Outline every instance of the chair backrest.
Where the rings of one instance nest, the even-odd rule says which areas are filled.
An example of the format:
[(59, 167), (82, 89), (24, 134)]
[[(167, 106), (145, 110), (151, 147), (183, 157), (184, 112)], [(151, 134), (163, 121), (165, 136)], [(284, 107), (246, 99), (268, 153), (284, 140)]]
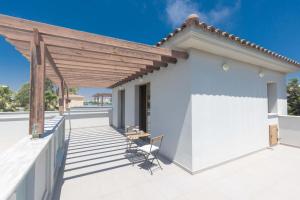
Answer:
[(159, 143), (159, 149), (160, 147), (164, 136), (162, 135), (160, 135), (152, 138), (151, 137), (150, 143), (151, 145), (155, 145), (153, 144)]

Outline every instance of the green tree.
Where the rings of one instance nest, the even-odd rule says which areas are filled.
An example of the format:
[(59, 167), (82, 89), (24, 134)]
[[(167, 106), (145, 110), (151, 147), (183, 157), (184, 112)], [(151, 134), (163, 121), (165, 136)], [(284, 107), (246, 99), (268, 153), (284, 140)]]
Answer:
[(51, 90), (46, 90), (45, 93), (45, 110), (50, 111), (58, 110), (57, 109), (58, 97), (56, 93), (57, 92), (55, 92)]
[[(58, 103), (58, 96), (57, 89), (53, 84), (51, 80), (47, 79), (46, 78), (45, 85), (45, 110), (50, 111), (56, 110), (58, 109), (57, 105)], [(27, 110), (29, 109), (30, 93), (30, 85), (29, 83), (25, 83), (17, 93), (16, 96), (16, 102), (18, 106), (23, 107)], [(77, 94), (78, 90), (78, 88), (70, 88), (69, 91), (70, 94)]]
[(16, 107), (13, 96), (13, 92), (10, 90), (8, 86), (0, 86), (0, 110), (1, 112), (14, 111), (16, 110)]
[(287, 91), (288, 110), (288, 114), (291, 115), (300, 115), (300, 88), (298, 79), (291, 79), (288, 84)]
[[(51, 81), (52, 80), (47, 79), (45, 83), (45, 110), (57, 110), (57, 106), (58, 98), (55, 87)], [(17, 93), (16, 97), (16, 101), (18, 105), (25, 108), (25, 110), (28, 110), (29, 109), (30, 91), (30, 85), (29, 83), (25, 83)]]
[(46, 79), (45, 84), (45, 91), (55, 91), (56, 90), (55, 87), (50, 79)]
[(53, 84), (51, 80), (47, 79), (46, 78), (45, 87), (45, 110), (49, 111), (53, 111), (58, 109), (57, 105), (58, 103), (58, 96), (56, 91), (56, 87)]
[(25, 83), (20, 89), (17, 93), (15, 99), (18, 106), (23, 107), (24, 107), (25, 110), (28, 110), (29, 106), (29, 100), (30, 96), (29, 98), (30, 85), (29, 83)]
[(69, 88), (69, 94), (74, 94), (74, 95), (78, 93), (79, 89), (77, 88)]

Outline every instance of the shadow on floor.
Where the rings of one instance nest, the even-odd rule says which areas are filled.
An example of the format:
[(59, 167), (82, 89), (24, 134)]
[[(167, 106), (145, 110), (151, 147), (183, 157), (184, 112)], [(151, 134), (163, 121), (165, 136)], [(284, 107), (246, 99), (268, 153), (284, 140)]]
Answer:
[[(133, 166), (148, 171), (150, 167), (154, 170), (158, 168), (158, 164), (146, 162), (143, 156), (136, 154), (135, 145), (132, 150), (128, 150), (126, 137), (120, 131), (108, 126), (100, 126), (98, 127), (92, 127), (70, 130), (66, 140), (66, 151), (64, 163), (59, 173), (53, 199), (56, 200), (60, 199), (61, 192), (64, 182), (74, 179), (97, 173), (100, 173), (124, 167)], [(160, 159), (160, 161), (165, 164), (171, 164), (165, 159)]]

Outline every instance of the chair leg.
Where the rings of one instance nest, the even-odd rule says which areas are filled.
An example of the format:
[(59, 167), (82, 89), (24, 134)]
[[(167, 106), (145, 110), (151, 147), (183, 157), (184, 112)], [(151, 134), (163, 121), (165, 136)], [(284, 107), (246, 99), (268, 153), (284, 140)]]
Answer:
[(153, 162), (150, 162), (149, 158), (148, 160), (149, 156), (148, 154), (147, 160), (150, 165), (149, 166), (149, 170), (152, 176), (153, 174), (152, 169), (151, 168), (153, 164)]
[(150, 154), (148, 154), (146, 155), (148, 156), (144, 155), (145, 159), (146, 162), (150, 163), (150, 167), (149, 165), (148, 169), (150, 172), (152, 176), (153, 174), (151, 167), (152, 163), (149, 159)]
[(151, 159), (151, 163), (153, 166), (154, 162), (154, 158)]
[(131, 140), (129, 143), (129, 150), (131, 150), (132, 144)]
[(133, 155), (132, 166), (136, 165), (135, 164), (134, 157)]
[(127, 139), (127, 151), (129, 151), (130, 147), (130, 141), (131, 140)]
[[(160, 164), (159, 159), (158, 161), (157, 155), (154, 155), (155, 160), (156, 159), (159, 166), (161, 170), (163, 169)], [(153, 158), (153, 160), (154, 160), (154, 159)]]

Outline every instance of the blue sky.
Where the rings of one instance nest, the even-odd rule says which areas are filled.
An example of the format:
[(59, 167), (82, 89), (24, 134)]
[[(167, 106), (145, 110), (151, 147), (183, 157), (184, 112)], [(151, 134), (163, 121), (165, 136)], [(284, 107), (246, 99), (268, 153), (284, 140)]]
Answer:
[[(17, 1), (3, 0), (0, 3), (0, 13), (66, 27), (109, 36), (149, 44), (154, 44), (171, 31), (183, 22), (187, 15), (191, 13), (197, 13), (202, 20), (244, 38), (291, 58), (300, 61), (300, 1), (264, 0), (257, 1), (243, 0), (204, 0), (200, 1), (192, 0), (124, 0), (120, 1), (102, 0), (89, 0), (85, 1), (75, 0), (70, 1), (48, 0)], [(12, 89), (17, 90), (21, 85), (29, 80), (29, 63), (13, 48), (0, 37), (0, 84), (9, 85)], [(108, 91), (100, 88), (98, 89), (81, 89), (79, 93), (88, 97), (97, 92)], [(300, 78), (300, 73), (289, 74), (287, 79), (295, 77)]]

